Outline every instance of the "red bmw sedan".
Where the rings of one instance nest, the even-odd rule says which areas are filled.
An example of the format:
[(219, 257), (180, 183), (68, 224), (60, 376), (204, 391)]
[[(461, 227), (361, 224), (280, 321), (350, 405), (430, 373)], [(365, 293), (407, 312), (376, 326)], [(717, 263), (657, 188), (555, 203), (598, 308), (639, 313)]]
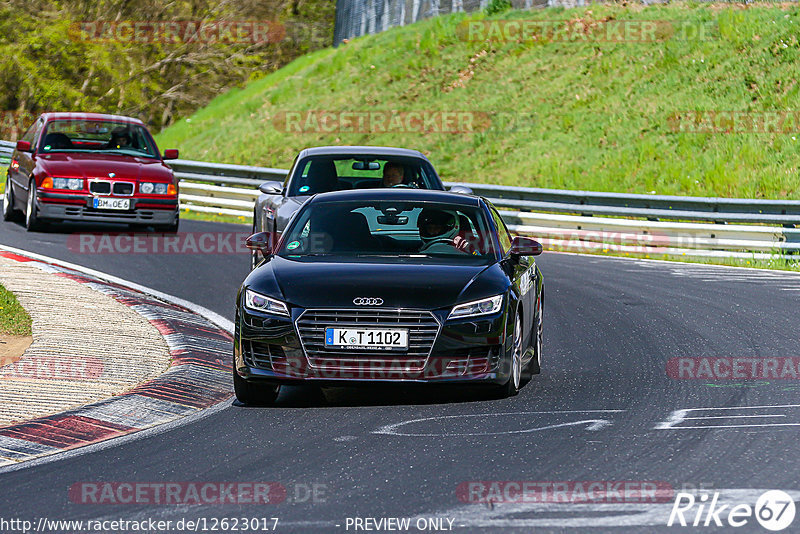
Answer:
[(178, 150), (165, 150), (162, 156), (148, 130), (140, 120), (122, 116), (78, 113), (45, 113), (40, 116), (17, 143), (7, 174), (4, 193), (3, 218), (8, 221), (23, 212), (27, 229), (32, 232), (47, 223), (70, 221), (125, 223), (141, 227), (151, 227), (160, 232), (176, 232), (179, 224), (178, 181), (165, 161), (178, 158)]

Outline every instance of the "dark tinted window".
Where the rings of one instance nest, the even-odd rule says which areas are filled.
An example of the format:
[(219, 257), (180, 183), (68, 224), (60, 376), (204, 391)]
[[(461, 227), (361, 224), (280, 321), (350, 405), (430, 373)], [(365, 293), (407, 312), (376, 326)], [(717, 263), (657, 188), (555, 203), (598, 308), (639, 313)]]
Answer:
[(498, 212), (492, 207), (491, 212), (498, 230), (498, 236), (503, 255), (507, 254), (511, 247), (512, 238)]
[(441, 185), (432, 168), (426, 161), (415, 158), (365, 157), (345, 156), (337, 157), (325, 156), (311, 156), (300, 161), (296, 167), (288, 195), (293, 196), (310, 195), (338, 190), (376, 188), (391, 186), (425, 189), (441, 189)]
[(43, 122), (40, 118), (31, 126), (21, 138), (20, 140), (27, 141), (33, 143), (36, 135), (42, 127)]
[(95, 152), (120, 154), (141, 157), (157, 158), (157, 151), (155, 145), (143, 127), (137, 124), (113, 121), (93, 120), (55, 120), (48, 123), (39, 145), (42, 153), (63, 152)]
[(389, 258), (449, 258), (485, 262), (495, 257), (488, 223), (482, 210), (476, 207), (457, 206), (435, 202), (403, 201), (349, 201), (345, 202), (322, 202), (310, 204), (303, 209), (284, 234), (278, 254), (285, 257), (344, 256), (383, 256)]

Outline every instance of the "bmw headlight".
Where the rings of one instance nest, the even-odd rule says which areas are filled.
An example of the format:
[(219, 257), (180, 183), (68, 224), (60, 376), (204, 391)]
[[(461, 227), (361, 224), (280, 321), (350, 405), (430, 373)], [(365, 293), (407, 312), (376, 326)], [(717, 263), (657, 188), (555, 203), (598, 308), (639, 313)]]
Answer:
[(501, 311), (504, 295), (499, 295), (458, 305), (454, 307), (448, 318), (450, 319), (493, 314)]
[(79, 190), (83, 189), (83, 178), (61, 178), (53, 177), (53, 189), (60, 189)]
[(157, 194), (164, 195), (169, 193), (169, 184), (165, 183), (149, 182), (143, 182), (139, 184), (139, 191), (144, 194)]
[(289, 317), (290, 315), (286, 304), (278, 300), (262, 295), (251, 290), (247, 289), (245, 292), (245, 307), (252, 310), (270, 313), (283, 316)]

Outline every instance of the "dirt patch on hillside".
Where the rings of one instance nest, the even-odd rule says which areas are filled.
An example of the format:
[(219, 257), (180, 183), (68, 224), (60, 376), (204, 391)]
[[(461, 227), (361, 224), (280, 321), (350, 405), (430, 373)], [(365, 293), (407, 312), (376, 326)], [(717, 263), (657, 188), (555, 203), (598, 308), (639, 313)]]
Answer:
[(19, 360), (32, 342), (32, 336), (19, 336), (0, 334), (0, 367), (13, 364)]

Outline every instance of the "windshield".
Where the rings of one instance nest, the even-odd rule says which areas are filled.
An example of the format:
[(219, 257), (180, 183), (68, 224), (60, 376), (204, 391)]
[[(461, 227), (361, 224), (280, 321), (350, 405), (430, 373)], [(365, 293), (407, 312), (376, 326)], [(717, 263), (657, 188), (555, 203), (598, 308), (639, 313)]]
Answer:
[(145, 129), (141, 125), (123, 122), (96, 120), (55, 120), (48, 123), (40, 144), (40, 152), (45, 153), (76, 152), (103, 153), (110, 153), (140, 157), (157, 158), (158, 154), (155, 144)]
[(443, 189), (430, 164), (421, 158), (347, 155), (349, 156), (311, 156), (298, 162), (288, 194), (290, 196), (309, 195), (346, 189), (359, 189), (389, 187), (405, 187), (423, 189)]
[(495, 250), (484, 212), (478, 208), (434, 202), (408, 201), (349, 201), (345, 202), (319, 202), (310, 204), (300, 212), (284, 235), (278, 255), (289, 258), (320, 257), (383, 257), (387, 259), (451, 259), (459, 262), (482, 263), (494, 261)]

